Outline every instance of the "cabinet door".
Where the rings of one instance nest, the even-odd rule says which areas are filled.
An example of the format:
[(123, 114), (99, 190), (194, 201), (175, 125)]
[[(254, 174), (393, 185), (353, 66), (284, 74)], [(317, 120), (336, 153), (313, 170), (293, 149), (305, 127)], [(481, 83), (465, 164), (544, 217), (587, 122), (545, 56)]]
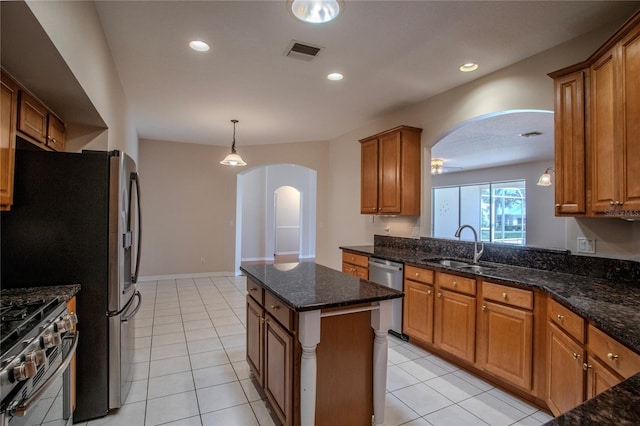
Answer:
[(549, 321), (548, 326), (547, 359), (546, 384), (545, 400), (554, 415), (558, 415), (576, 407), (584, 401), (584, 387), (585, 381), (583, 368), (584, 352), (583, 348), (553, 324)]
[(49, 113), (48, 118), (48, 124), (47, 145), (54, 150), (62, 152), (65, 148), (66, 136), (66, 132), (64, 123), (55, 116)]
[(469, 296), (446, 290), (438, 289), (435, 304), (434, 333), (435, 345), (444, 350), (462, 359), (473, 363), (475, 358), (475, 332), (476, 320), (475, 297)]
[(554, 117), (555, 139), (555, 211), (556, 215), (570, 214), (571, 215), (586, 213), (586, 167), (584, 83), (584, 71), (579, 71), (554, 80), (555, 98), (555, 112)]
[(16, 117), (18, 89), (17, 85), (2, 73), (1, 86), (1, 94), (0, 105), (1, 109), (0, 122), (0, 203), (2, 210), (9, 209), (13, 201), (13, 181), (14, 177), (15, 145)]
[(591, 148), (590, 157), (592, 166), (591, 181), (591, 209), (595, 212), (603, 212), (611, 210), (618, 197), (618, 185), (615, 177), (617, 172), (616, 147), (620, 141), (616, 141), (615, 128), (616, 115), (615, 96), (615, 69), (614, 50), (612, 49), (591, 67), (591, 92), (590, 96), (591, 108)]
[(46, 143), (47, 127), (47, 112), (45, 107), (37, 100), (24, 91), (20, 91), (20, 100), (18, 122), (18, 130), (33, 138), (36, 141), (44, 145)]
[(361, 214), (376, 214), (378, 211), (378, 140), (375, 138), (361, 142)]
[(620, 138), (624, 145), (620, 158), (622, 192), (620, 201), (624, 203), (622, 209), (640, 211), (640, 161), (640, 37), (640, 27), (637, 27), (626, 37), (621, 42), (620, 53), (621, 75), (621, 88), (620, 92), (623, 99), (619, 104), (623, 110), (620, 115), (624, 120), (622, 124), (622, 134)]
[(293, 385), (292, 378), (293, 337), (269, 314), (267, 314), (265, 325), (265, 350), (264, 389), (271, 406), (283, 425), (288, 425), (292, 424), (292, 389)]
[(586, 399), (589, 399), (607, 390), (624, 380), (612, 372), (595, 358), (590, 355), (588, 356), (587, 371), (587, 380)]
[(264, 357), (263, 353), (264, 341), (264, 309), (249, 296), (247, 296), (246, 327), (246, 359), (258, 382), (263, 386), (264, 382)]
[(404, 286), (405, 295), (404, 302), (403, 321), (404, 327), (403, 332), (411, 337), (427, 343), (433, 343), (433, 318), (434, 314), (433, 309), (434, 290), (433, 286), (422, 284), (405, 279)]
[(502, 378), (524, 389), (530, 390), (532, 385), (533, 334), (533, 314), (529, 311), (485, 301), (482, 306), (479, 315), (479, 323), (477, 341), (479, 366), (494, 375)]
[(378, 212), (384, 214), (401, 214), (401, 186), (400, 182), (401, 158), (401, 134), (399, 131), (383, 135), (379, 139), (378, 146), (379, 156), (378, 160), (379, 164)]

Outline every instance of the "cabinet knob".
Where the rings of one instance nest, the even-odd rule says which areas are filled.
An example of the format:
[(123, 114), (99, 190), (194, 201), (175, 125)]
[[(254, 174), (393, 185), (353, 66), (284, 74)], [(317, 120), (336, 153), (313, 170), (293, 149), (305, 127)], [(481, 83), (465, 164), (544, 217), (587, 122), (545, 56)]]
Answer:
[(457, 282), (455, 281), (453, 281), (453, 287), (457, 287)]
[(482, 305), (481, 308), (482, 311), (485, 311), (487, 307), (485, 306), (487, 305)]
[(257, 291), (257, 288), (256, 287), (253, 287), (248, 290), (252, 292)]
[(617, 201), (617, 205), (621, 206), (625, 203), (624, 202), (620, 201)]
[(443, 293), (438, 293), (437, 296), (439, 298), (441, 298), (442, 294)]
[(266, 321), (266, 318), (261, 316), (258, 316), (260, 322), (263, 323)]
[(587, 371), (592, 368), (592, 365), (588, 365), (587, 363), (583, 363), (583, 370), (586, 371)]
[(280, 306), (276, 305), (271, 305), (270, 308), (271, 310), (276, 311), (280, 309)]
[(617, 360), (619, 357), (619, 355), (611, 353), (608, 353), (607, 356), (607, 358), (611, 361)]
[(555, 208), (559, 208), (562, 206), (559, 204), (555, 204)]
[(427, 295), (431, 295), (432, 293), (432, 291), (431, 290), (427, 290)]
[(417, 271), (415, 274), (416, 277), (419, 277), (420, 275), (419, 271), (418, 273)]
[(610, 200), (609, 202), (610, 206), (615, 206), (616, 204), (617, 203), (613, 200)]
[(506, 292), (503, 292), (502, 294), (502, 298), (505, 299), (507, 299), (508, 296)]
[(579, 354), (575, 353), (573, 353), (572, 356), (574, 360), (577, 360), (581, 358), (581, 356)]
[(556, 317), (558, 321), (560, 321), (564, 320), (565, 316), (558, 314)]

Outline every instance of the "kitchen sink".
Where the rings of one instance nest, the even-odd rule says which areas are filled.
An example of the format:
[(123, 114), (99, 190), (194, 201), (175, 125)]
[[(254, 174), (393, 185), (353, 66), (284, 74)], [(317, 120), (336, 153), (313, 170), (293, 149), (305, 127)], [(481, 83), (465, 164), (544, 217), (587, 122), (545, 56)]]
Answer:
[(470, 262), (467, 262), (454, 259), (450, 259), (446, 258), (442, 259), (427, 258), (422, 260), (423, 262), (434, 263), (444, 266), (451, 267), (451, 268), (468, 269), (476, 272), (480, 272), (486, 269), (495, 269), (495, 266), (484, 264), (474, 264)]

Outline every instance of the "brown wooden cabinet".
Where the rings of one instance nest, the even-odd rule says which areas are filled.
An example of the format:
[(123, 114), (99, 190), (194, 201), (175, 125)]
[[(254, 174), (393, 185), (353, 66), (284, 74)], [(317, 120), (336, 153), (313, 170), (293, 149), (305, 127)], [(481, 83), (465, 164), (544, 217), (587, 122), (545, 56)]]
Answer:
[(1, 109), (0, 122), (0, 210), (9, 210), (13, 202), (13, 187), (15, 156), (15, 145), (16, 119), (18, 92), (18, 85), (8, 76), (3, 73), (1, 75), (1, 94), (0, 105)]
[(468, 278), (440, 272), (436, 273), (436, 295), (434, 311), (434, 342), (435, 346), (463, 360), (474, 363), (475, 359), (476, 316), (475, 279)]
[(64, 123), (50, 111), (37, 99), (24, 90), (20, 90), (18, 110), (18, 116), (17, 131), (27, 140), (47, 150), (64, 151), (66, 140), (66, 133)]
[(400, 126), (361, 140), (361, 214), (412, 215), (416, 216), (420, 214), (420, 204), (421, 160), (420, 139), (421, 129), (405, 126)]
[(246, 359), (260, 386), (264, 386), (264, 358), (263, 354), (264, 342), (264, 310), (260, 304), (250, 297), (247, 297), (246, 346)]
[(434, 287), (434, 271), (426, 269), (409, 266), (405, 267), (404, 289), (405, 295), (403, 303), (404, 307), (403, 312), (403, 333), (407, 335), (412, 339), (416, 339), (429, 344), (433, 343), (434, 303), (435, 294)]
[(486, 282), (482, 282), (482, 299), (481, 310), (478, 314), (477, 351), (477, 362), (479, 366), (488, 372), (528, 391), (532, 389), (533, 369), (533, 295), (532, 291)]
[(292, 396), (293, 388), (293, 352), (294, 340), (290, 332), (277, 322), (272, 315), (267, 314), (265, 319), (264, 336), (264, 389), (268, 399), (277, 416), (284, 426), (293, 424), (293, 400)]
[(555, 110), (554, 119), (555, 135), (555, 209), (556, 215), (582, 215), (586, 213), (586, 166), (584, 86), (585, 82), (585, 72), (581, 70), (558, 78), (554, 81), (555, 97), (554, 105)]
[(358, 277), (362, 279), (368, 280), (368, 256), (363, 255), (345, 251), (343, 251), (342, 256), (342, 272)]
[(585, 357), (585, 352), (583, 346), (574, 340), (554, 323), (549, 321), (547, 348), (546, 402), (554, 415), (559, 415), (575, 407), (584, 401), (584, 390), (585, 378), (582, 364)]
[[(554, 79), (555, 101), (555, 137), (556, 215), (593, 216), (597, 217), (640, 216), (640, 153), (640, 122), (637, 118), (640, 114), (640, 12), (638, 12), (597, 51), (584, 62), (549, 74)], [(583, 199), (587, 203), (583, 209)]]

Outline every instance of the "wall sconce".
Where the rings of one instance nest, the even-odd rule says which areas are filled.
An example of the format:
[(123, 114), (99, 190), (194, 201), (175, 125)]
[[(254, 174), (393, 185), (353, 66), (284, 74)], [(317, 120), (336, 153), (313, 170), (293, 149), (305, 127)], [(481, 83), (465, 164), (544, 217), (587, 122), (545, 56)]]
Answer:
[(552, 184), (552, 178), (550, 172), (555, 172), (553, 168), (547, 168), (543, 174), (540, 177), (537, 183), (538, 186), (551, 186)]
[(239, 121), (234, 119), (230, 121), (233, 123), (233, 140), (232, 144), (231, 153), (226, 156), (219, 164), (234, 166), (245, 166), (247, 163), (243, 161), (240, 155), (236, 153), (235, 144), (235, 130), (236, 124)]
[(432, 175), (441, 174), (444, 172), (443, 163), (444, 165), (444, 160), (440, 159), (432, 159), (431, 162), (431, 173)]

